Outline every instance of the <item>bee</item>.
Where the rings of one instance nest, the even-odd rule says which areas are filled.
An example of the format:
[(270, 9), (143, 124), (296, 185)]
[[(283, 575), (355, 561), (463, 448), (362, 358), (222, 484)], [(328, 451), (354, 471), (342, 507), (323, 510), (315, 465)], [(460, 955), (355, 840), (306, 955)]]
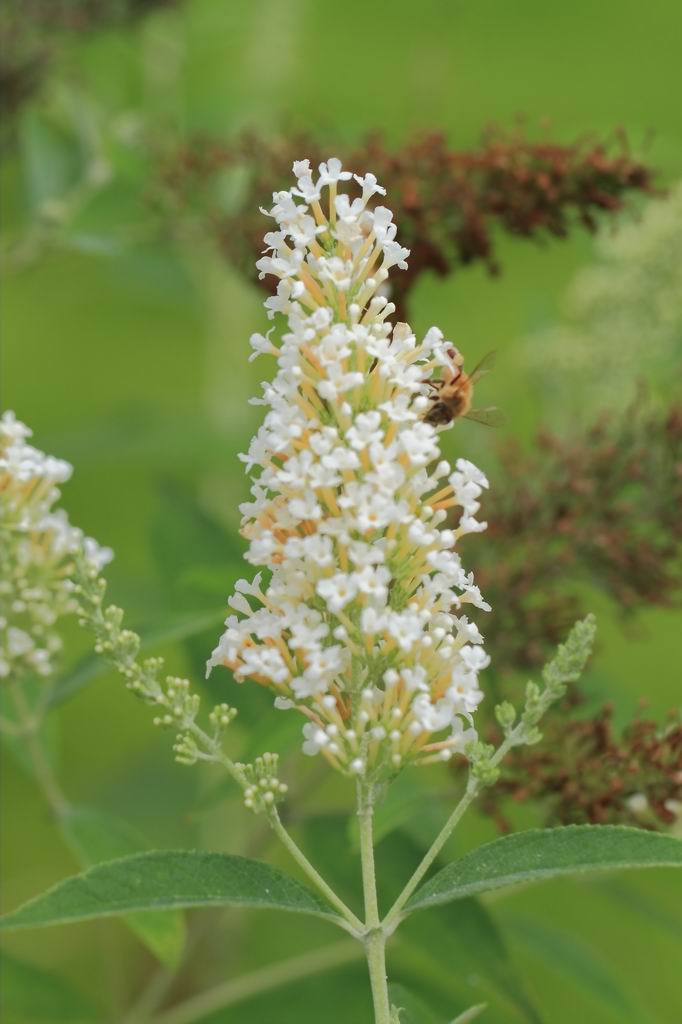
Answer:
[(492, 352), (483, 357), (469, 375), (463, 369), (463, 355), (454, 347), (447, 351), (451, 361), (451, 367), (444, 370), (443, 379), (436, 381), (429, 381), (428, 385), (435, 391), (431, 406), (424, 416), (424, 421), (433, 426), (448, 425), (456, 419), (462, 417), (491, 426), (499, 424), (498, 410), (492, 407), (477, 410), (472, 407), (474, 388), (476, 381), (489, 370), (495, 358)]

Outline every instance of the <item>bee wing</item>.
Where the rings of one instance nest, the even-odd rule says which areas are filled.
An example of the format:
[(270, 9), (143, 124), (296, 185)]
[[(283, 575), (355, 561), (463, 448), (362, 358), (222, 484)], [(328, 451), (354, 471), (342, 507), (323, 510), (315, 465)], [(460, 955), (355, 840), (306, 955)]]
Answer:
[(495, 363), (496, 359), (496, 351), (490, 351), (481, 358), (469, 375), (470, 380), (474, 383), (482, 376), (491, 370)]
[(465, 414), (465, 418), (479, 423), (483, 425), (494, 427), (498, 427), (502, 425), (504, 421), (504, 415), (495, 407), (489, 407), (481, 409), (472, 409)]

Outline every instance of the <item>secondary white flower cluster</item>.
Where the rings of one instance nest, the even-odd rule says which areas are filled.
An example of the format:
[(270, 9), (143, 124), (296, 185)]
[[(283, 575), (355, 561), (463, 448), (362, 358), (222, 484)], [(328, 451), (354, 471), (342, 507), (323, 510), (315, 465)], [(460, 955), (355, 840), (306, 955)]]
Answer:
[(60, 495), (57, 485), (67, 481), (73, 471), (69, 463), (45, 454), (25, 442), (32, 432), (7, 410), (0, 419), (0, 678), (20, 679), (29, 673), (47, 677), (54, 669), (54, 657), (62, 645), (56, 625), (62, 616), (76, 609), (68, 576), (75, 551), (84, 550), (88, 561), (98, 570), (111, 559), (111, 551), (102, 548), (71, 525), (65, 512), (53, 508)]
[[(464, 613), (469, 605), (490, 610), (454, 548), (459, 536), (486, 528), (476, 517), (486, 478), (472, 463), (459, 458), (454, 469), (439, 456), (438, 429), (423, 420), (435, 393), (429, 383), (451, 362), (452, 346), (435, 327), (419, 343), (406, 323), (386, 323), (395, 306), (378, 293), (393, 265), (404, 269), (409, 252), (398, 244), (391, 212), (372, 198), (386, 193), (372, 174), (350, 176), (337, 159), (329, 159), (314, 177), (307, 160), (294, 163), (295, 188), (274, 194), (271, 215), (279, 228), (265, 236), (267, 253), (257, 264), (261, 273), (279, 277), (276, 295), (265, 302), (270, 317), (283, 312), (289, 324), (277, 348), (269, 335), (251, 337), (253, 352), (276, 355), (278, 371), (256, 402), (269, 410), (244, 459), (250, 472), (257, 465), (250, 502), (242, 506), (242, 532), (250, 543), (246, 560), (264, 569), (250, 582), (240, 580), (229, 603), (234, 612), (208, 666), (228, 665), (238, 682), (249, 678), (275, 691), (277, 708), (295, 708), (305, 716), (303, 752), (323, 755), (342, 773), (386, 777), (408, 763), (447, 759), (477, 737), (470, 721), (482, 697), (477, 674), (489, 663), (478, 628)], [(345, 181), (357, 194), (354, 199), (337, 187)], [(449, 510), (458, 510), (455, 521), (448, 525)]]

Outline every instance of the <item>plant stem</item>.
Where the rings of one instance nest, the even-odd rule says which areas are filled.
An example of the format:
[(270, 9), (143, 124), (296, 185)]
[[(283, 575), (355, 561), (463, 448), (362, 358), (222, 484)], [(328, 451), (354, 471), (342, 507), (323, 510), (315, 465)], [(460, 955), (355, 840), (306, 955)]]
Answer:
[(266, 991), (347, 963), (355, 959), (360, 953), (358, 944), (347, 940), (291, 958), (267, 967), (256, 970), (208, 990), (153, 1018), (153, 1024), (189, 1024), (214, 1012)]
[(35, 776), (40, 786), (54, 816), (58, 819), (64, 817), (69, 812), (69, 805), (57, 781), (42, 744), (38, 736), (38, 730), (41, 724), (31, 712), (20, 685), (15, 683), (12, 686), (12, 693), (21, 727), (21, 741), (29, 755)]
[(391, 1010), (388, 991), (385, 955), (386, 934), (382, 925), (379, 913), (376, 883), (373, 840), (373, 826), (374, 796), (372, 787), (359, 781), (357, 792), (362, 875), (365, 911), (365, 950), (370, 979), (374, 1008), (375, 1024), (391, 1024)]
[(470, 783), (462, 797), (438, 835), (384, 919), (384, 926), (390, 934), (398, 924), (402, 909), (413, 893), (443, 847), (466, 810), (477, 794), (478, 786)]
[[(471, 774), (464, 794), (415, 871), (387, 914), (383, 923), (387, 935), (391, 934), (398, 925), (403, 908), (440, 852), (469, 806), (484, 786)], [(490, 760), (491, 767), (496, 767), (506, 755), (509, 750), (520, 742), (524, 728), (523, 722), (518, 724), (508, 735)]]
[(350, 927), (351, 933), (356, 937), (360, 937), (364, 932), (364, 926), (360, 920), (341, 899), (310, 862), (283, 825), (275, 809), (268, 816), (273, 830), (283, 844), (305, 873), (329, 902), (339, 913)]

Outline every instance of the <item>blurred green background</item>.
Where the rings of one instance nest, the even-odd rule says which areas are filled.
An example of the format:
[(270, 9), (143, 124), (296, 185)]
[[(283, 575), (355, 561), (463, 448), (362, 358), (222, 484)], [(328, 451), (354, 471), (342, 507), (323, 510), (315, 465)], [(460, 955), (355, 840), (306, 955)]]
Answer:
[[(441, 129), (458, 149), (474, 145), (489, 122), (509, 125), (522, 114), (532, 130), (548, 120), (559, 141), (623, 127), (668, 184), (682, 177), (679, 50), (682, 9), (675, 0), (550, 3), (500, 0), (322, 4), (309, 0), (186, 0), (153, 12), (133, 24), (64, 40), (40, 97), (27, 104), (1, 160), (6, 233), (23, 258), (5, 261), (2, 319), (2, 402), (33, 428), (37, 446), (72, 461), (76, 472), (64, 495), (72, 520), (115, 551), (109, 592), (137, 627), (173, 621), (188, 611), (215, 622), (187, 642), (166, 645), (170, 666), (203, 682), (203, 663), (217, 637), (225, 599), (241, 571), (237, 505), (248, 492), (238, 455), (256, 428), (260, 412), (246, 403), (265, 373), (264, 363), (247, 363), (249, 333), (265, 325), (260, 295), (199, 242), (177, 246), (149, 229), (147, 142), (202, 132), (226, 136), (251, 126), (262, 132), (303, 128), (346, 143), (380, 127), (393, 143), (418, 130)], [(668, 874), (659, 873), (595, 883), (557, 883), (495, 900), (490, 907), (538, 1016), (525, 1011), (505, 973), (459, 931), (456, 908), (441, 933), (422, 925), (395, 946), (393, 972), (452, 1015), (459, 1001), (488, 999), (490, 1024), (527, 1020), (676, 1024), (682, 999), (679, 963), (681, 917)], [(113, 675), (101, 674), (55, 711), (52, 741), (63, 785), (74, 803), (109, 810), (141, 828), (156, 845), (245, 851), (286, 863), (212, 772), (173, 765), (169, 743)], [(503, 277), (493, 280), (478, 266), (445, 281), (423, 281), (412, 304), (417, 331), (437, 323), (473, 360), (494, 347), (499, 365), (486, 381), (486, 399), (505, 410), (504, 433), (526, 439), (557, 412), (519, 355), (521, 340), (559, 314), (560, 298), (575, 271), (592, 257), (594, 240), (578, 233), (569, 241), (544, 247), (500, 239)], [(94, 1019), (125, 1020), (125, 1009), (158, 968), (121, 924), (101, 923), (12, 937), (11, 953), (57, 972), (111, 1011)], [(613, 608), (595, 593), (592, 603), (600, 618), (600, 646), (589, 681), (626, 718), (644, 696), (658, 716), (679, 699), (678, 613), (648, 611), (624, 632)], [(272, 915), (206, 914), (192, 917), (193, 950), (174, 991), (179, 997), (283, 957), (333, 941), (324, 926)], [(29, 776), (10, 758), (3, 773), (5, 906), (12, 906), (78, 868)], [(370, 1019), (363, 965), (353, 963), (214, 1014), (215, 1022), (364, 1021)], [(296, 758), (288, 769), (306, 812), (300, 834), (339, 877), (353, 877), (353, 855), (343, 853), (347, 788)], [(94, 139), (114, 170), (63, 233), (35, 228), (37, 212), (76, 183), (83, 138)], [(267, 703), (215, 672), (209, 690), (242, 708), (234, 749), (292, 746), (291, 735), (268, 737)], [(426, 842), (445, 806), (422, 801), (412, 820), (378, 847), (389, 890), (413, 861), (412, 843)], [(498, 436), (464, 423), (446, 438), (446, 449), (492, 466)], [(455, 844), (461, 849), (494, 834), (492, 824), (474, 817)], [(446, 799), (454, 786), (436, 769), (417, 785)], [(67, 668), (86, 654), (86, 642), (74, 631), (67, 646)], [(577, 429), (594, 416), (571, 393)], [(494, 493), (485, 511), (494, 518)]]

